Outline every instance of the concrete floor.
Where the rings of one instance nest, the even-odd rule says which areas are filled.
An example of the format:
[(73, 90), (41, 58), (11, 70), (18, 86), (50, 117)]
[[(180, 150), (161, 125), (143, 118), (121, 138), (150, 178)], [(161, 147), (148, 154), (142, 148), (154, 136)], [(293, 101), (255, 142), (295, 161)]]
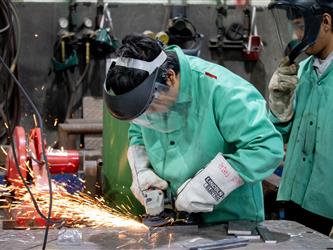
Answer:
[[(131, 229), (117, 228), (87, 228), (77, 229), (82, 235), (82, 241), (77, 242), (77, 244), (61, 244), (57, 239), (59, 230), (54, 229), (50, 230), (48, 240), (47, 249), (69, 249), (74, 250), (78, 249), (82, 250), (87, 249), (189, 249), (196, 244), (210, 242), (213, 240), (219, 240), (234, 237), (226, 235), (226, 228), (224, 224), (214, 226), (196, 229), (176, 229), (161, 228), (153, 230), (149, 232), (142, 232)], [(247, 246), (240, 248), (241, 249), (275, 250), (294, 249), (333, 249), (333, 240), (298, 223), (290, 221), (265, 221), (263, 224), (272, 231), (283, 233), (290, 236), (288, 240), (274, 244), (269, 244), (259, 240), (248, 242)], [(4, 230), (0, 229), (0, 249), (14, 250), (23, 249), (41, 249), (44, 230)]]

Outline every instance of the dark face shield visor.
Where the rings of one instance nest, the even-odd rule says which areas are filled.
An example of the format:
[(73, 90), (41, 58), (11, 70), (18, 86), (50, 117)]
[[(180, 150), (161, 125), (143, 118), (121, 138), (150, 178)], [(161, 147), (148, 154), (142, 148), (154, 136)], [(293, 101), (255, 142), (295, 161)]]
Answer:
[(300, 6), (291, 4), (285, 3), (285, 1), (277, 1), (277, 3), (269, 4), (269, 9), (271, 9), (273, 15), (280, 44), (281, 48), (285, 55), (289, 57), (290, 62), (294, 62), (297, 57), (308, 48), (315, 43), (316, 40), (319, 33), (322, 20), (322, 15), (318, 15), (314, 13), (311, 7)]
[(168, 86), (159, 82), (158, 77), (160, 74), (159, 68), (156, 68), (152, 74), (147, 77), (144, 81), (135, 88), (128, 92), (124, 94), (120, 95), (115, 95), (109, 86), (105, 82), (104, 86), (103, 97), (107, 107), (110, 113), (116, 118), (120, 120), (132, 120), (141, 115), (147, 110), (154, 99), (161, 92), (167, 92), (169, 88)]
[(120, 120), (132, 120), (144, 113), (147, 110), (154, 99), (162, 91), (166, 91), (170, 88), (166, 85), (161, 83), (160, 78), (160, 66), (167, 60), (167, 56), (163, 50), (153, 61), (149, 62), (136, 59), (121, 57), (117, 59), (115, 64), (110, 67), (115, 67), (119, 66), (147, 71), (149, 75), (145, 80), (136, 87), (128, 92), (120, 95), (115, 95), (110, 85), (107, 81), (104, 82), (103, 93), (103, 97), (106, 105), (110, 113), (116, 118)]

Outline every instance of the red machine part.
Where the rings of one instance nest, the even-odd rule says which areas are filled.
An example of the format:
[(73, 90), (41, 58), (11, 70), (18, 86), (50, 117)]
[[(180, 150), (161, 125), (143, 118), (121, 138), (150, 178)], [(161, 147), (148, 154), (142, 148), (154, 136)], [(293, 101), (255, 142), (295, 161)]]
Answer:
[[(31, 202), (24, 201), (19, 207), (15, 207), (8, 210), (4, 210), (4, 214), (7, 220), (3, 221), (3, 229), (24, 229), (29, 228), (33, 229), (38, 228), (45, 228), (47, 222), (42, 218), (40, 216)], [(67, 216), (58, 212), (52, 211), (51, 218), (52, 221), (60, 221), (66, 218), (66, 223), (70, 224), (73, 220)], [(41, 209), (45, 215), (49, 212), (45, 209)], [(55, 226), (52, 223), (51, 226)]]
[(61, 151), (61, 150), (55, 150), (47, 152), (47, 157), (51, 174), (64, 173), (75, 173), (78, 171), (79, 161), (80, 163), (79, 155), (78, 151), (72, 150)]
[[(50, 171), (52, 174), (65, 173), (77, 173), (80, 161), (79, 156), (79, 152), (74, 150), (59, 150), (51, 149), (46, 151), (46, 155)], [(36, 149), (36, 156), (39, 161), (43, 161), (42, 152), (42, 145), (41, 132), (40, 128), (35, 128), (31, 130), (30, 135), (31, 140), (33, 141)]]
[[(24, 127), (17, 126), (14, 130), (13, 137), (16, 155), (20, 165), (20, 168), (25, 179), (27, 178), (28, 167), (26, 162), (30, 162), (30, 166), (32, 167), (32, 173), (31, 173), (34, 184), (47, 184), (47, 174), (45, 167), (42, 149), (42, 140), (40, 128), (31, 129), (29, 137), (29, 149), (26, 148), (26, 139)], [(79, 156), (79, 152), (74, 150), (56, 150), (52, 149), (48, 150), (45, 149), (47, 159), (50, 171), (52, 174), (65, 173), (77, 173), (80, 161)], [(7, 156), (7, 179), (13, 186), (22, 187), (23, 185), (22, 181), (18, 173), (13, 153), (11, 149), (10, 149)]]
[[(47, 172), (45, 166), (45, 161), (47, 158), (49, 169), (51, 174), (64, 173), (77, 173), (80, 160), (78, 151), (70, 150), (63, 150), (45, 149), (46, 159), (43, 156), (43, 148), (41, 132), (40, 128), (31, 129), (28, 139), (28, 145), (27, 143), (24, 127), (16, 126), (13, 133), (13, 138), (16, 156), (18, 160), (23, 177), (26, 179), (28, 178), (28, 172), (32, 180), (32, 184), (41, 192), (45, 191), (48, 192), (48, 181)], [(9, 221), (3, 221), (3, 228), (42, 228), (46, 226), (46, 221), (40, 217), (31, 202), (25, 201), (20, 205), (5, 211), (6, 217), (10, 219)], [(18, 173), (13, 152), (10, 147), (6, 160), (7, 172), (7, 179), (10, 183), (12, 185), (18, 188), (23, 187), (23, 183)], [(61, 219), (61, 214), (57, 213), (52, 213), (51, 218), (53, 220), (57, 220)], [(55, 190), (52, 191), (63, 192), (60, 190)], [(48, 213), (44, 210), (44, 214)]]
[(243, 50), (243, 55), (245, 60), (248, 61), (256, 61), (258, 60), (260, 56), (260, 52), (262, 51), (262, 43), (261, 38), (262, 37), (258, 36), (251, 35), (249, 38), (249, 44), (248, 42), (249, 48)]
[(250, 1), (248, 0), (236, 0), (236, 6), (243, 6), (248, 5)]
[[(26, 163), (27, 159), (26, 150), (26, 142), (25, 131), (23, 127), (18, 126), (14, 129), (12, 137), (14, 144), (16, 156), (18, 161), (19, 166), (21, 170), (22, 175), (26, 180), (27, 176), (27, 168)], [(23, 187), (23, 183), (19, 175), (16, 164), (12, 147), (10, 147), (6, 160), (7, 172), (7, 180), (13, 185), (19, 187)]]

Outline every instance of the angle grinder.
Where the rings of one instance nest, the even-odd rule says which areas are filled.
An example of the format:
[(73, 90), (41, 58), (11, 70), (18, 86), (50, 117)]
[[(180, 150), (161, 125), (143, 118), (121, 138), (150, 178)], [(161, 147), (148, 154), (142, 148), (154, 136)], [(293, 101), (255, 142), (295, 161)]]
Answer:
[(165, 191), (158, 189), (150, 189), (143, 192), (144, 196), (144, 203), (146, 214), (142, 216), (142, 222), (149, 227), (173, 226), (178, 225), (198, 225), (198, 218), (197, 214), (189, 213), (182, 211), (176, 211), (174, 204), (174, 199), (172, 195), (170, 190)]

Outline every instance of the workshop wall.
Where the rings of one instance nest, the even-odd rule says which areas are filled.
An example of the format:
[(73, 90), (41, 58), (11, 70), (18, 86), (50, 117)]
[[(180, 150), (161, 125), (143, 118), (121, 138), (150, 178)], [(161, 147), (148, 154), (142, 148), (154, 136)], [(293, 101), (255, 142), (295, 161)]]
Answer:
[[(19, 76), (22, 82), (33, 95), (33, 99), (42, 112), (45, 108), (46, 103), (53, 101), (52, 106), (61, 103), (62, 89), (54, 89), (52, 101), (46, 94), (45, 89), (49, 88), (54, 76), (52, 72), (51, 58), (53, 54), (53, 46), (57, 38), (57, 24), (59, 17), (68, 17), (68, 3), (16, 3), (21, 22), (22, 38), (22, 46), (19, 59)], [(258, 33), (262, 36), (264, 47), (259, 60), (255, 62), (244, 62), (240, 52), (231, 53), (227, 51), (209, 50), (208, 45), (209, 39), (216, 37), (217, 29), (215, 24), (216, 14), (215, 5), (188, 5), (187, 10), (187, 17), (196, 27), (197, 31), (204, 35), (204, 39), (201, 54), (202, 58), (221, 64), (248, 80), (258, 88), (266, 98), (266, 87), (281, 55), (281, 50), (278, 40), (273, 17), (267, 9), (257, 9), (257, 22)], [(113, 21), (115, 36), (120, 39), (130, 32), (142, 32), (147, 29), (157, 32), (165, 29), (171, 8), (161, 4), (118, 4), (111, 6), (111, 13)], [(105, 66), (104, 62), (98, 61), (91, 69), (89, 80), (89, 89), (88, 94), (95, 96), (101, 95), (102, 85), (104, 78)], [(96, 10), (96, 4), (82, 3), (77, 8), (81, 22), (85, 16), (95, 20)], [(243, 18), (242, 9), (228, 9), (228, 15), (225, 20), (226, 27), (234, 22), (242, 22)], [(29, 113), (29, 108), (24, 106), (25, 112)]]
[[(185, 4), (183, 3), (192, 4), (212, 4), (212, 5), (216, 4), (218, 0), (152, 0), (154, 1), (148, 0), (104, 0), (104, 2), (109, 3), (120, 3), (139, 4), (137, 3), (144, 4)], [(69, 0), (14, 0), (17, 2), (69, 2)], [(266, 6), (272, 1), (270, 0), (250, 0), (251, 4), (258, 6)], [(224, 2), (229, 5), (244, 4), (249, 1), (247, 0), (227, 0), (225, 1), (221, 0), (221, 2)], [(96, 0), (76, 0), (76, 2), (88, 2), (95, 3), (98, 1)]]

